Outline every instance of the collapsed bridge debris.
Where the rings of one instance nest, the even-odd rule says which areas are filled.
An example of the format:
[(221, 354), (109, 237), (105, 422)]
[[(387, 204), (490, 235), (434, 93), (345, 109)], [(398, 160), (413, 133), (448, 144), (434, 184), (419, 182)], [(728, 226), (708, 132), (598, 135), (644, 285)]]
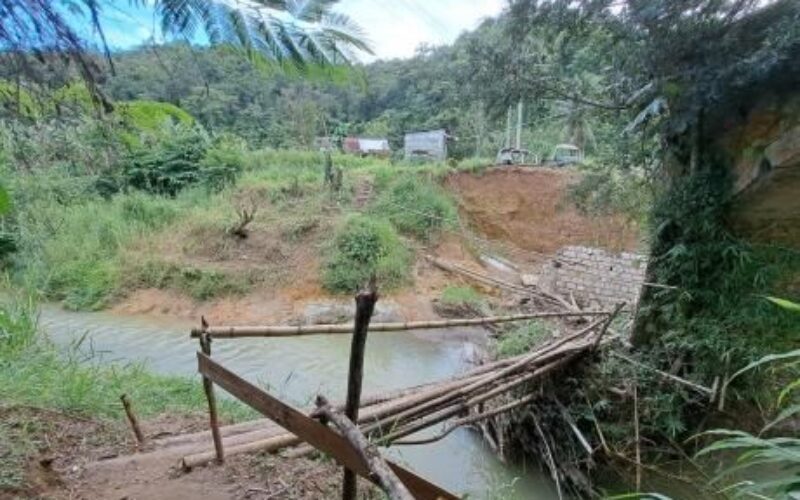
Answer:
[[(531, 352), (481, 365), (455, 378), (402, 390), (394, 393), (362, 400), (358, 424), (362, 432), (383, 446), (395, 444), (423, 444), (428, 441), (401, 440), (420, 431), (451, 420), (442, 437), (458, 427), (472, 424), (525, 404), (523, 399), (483, 413), (479, 409), (485, 403), (533, 382), (544, 379), (547, 375), (599, 346), (611, 320), (619, 311), (620, 307), (612, 311), (541, 313), (489, 318), (410, 323), (411, 328), (425, 324), (427, 328), (442, 328), (463, 323), (472, 325), (514, 320), (518, 321), (539, 317), (576, 317), (587, 315), (595, 317), (594, 321), (577, 331)], [(241, 433), (224, 438), (229, 431), (224, 427), (220, 429), (225, 447), (225, 456), (260, 451), (274, 452), (303, 442), (296, 435), (263, 421), (263, 427), (257, 426), (250, 432), (254, 439), (247, 442)], [(246, 330), (232, 330), (227, 327), (206, 327), (207, 334), (221, 338), (235, 338), (239, 336), (285, 336), (288, 329), (302, 328), (300, 335), (310, 334), (314, 327), (250, 327)], [(180, 464), (186, 470), (212, 461), (217, 457), (213, 449), (206, 449), (180, 457)], [(316, 331), (327, 333), (340, 330), (330, 325), (321, 325)], [(381, 324), (374, 324), (370, 329), (382, 329)], [(310, 448), (299, 450), (310, 452)]]

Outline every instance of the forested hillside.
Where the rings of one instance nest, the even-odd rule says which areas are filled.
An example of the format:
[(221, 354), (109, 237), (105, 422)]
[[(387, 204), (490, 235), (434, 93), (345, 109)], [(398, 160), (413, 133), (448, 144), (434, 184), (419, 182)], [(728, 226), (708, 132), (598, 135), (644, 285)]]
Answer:
[[(731, 495), (788, 498), (800, 488), (796, 429), (800, 406), (797, 375), (800, 280), (798, 173), (800, 169), (800, 4), (795, 0), (512, 0), (503, 12), (444, 47), (421, 46), (413, 58), (360, 63), (353, 51), (370, 51), (357, 26), (330, 10), (336, 1), (265, 2), (282, 12), (266, 29), (257, 2), (153, 0), (149, 4), (173, 41), (117, 52), (82, 40), (86, 31), (101, 31), (97, 1), (0, 0), (0, 271), (10, 300), (0, 302), (0, 399), (14, 405), (102, 418), (122, 415), (108, 400), (129, 391), (147, 419), (160, 412), (204, 409), (196, 384), (153, 376), (144, 370), (87, 366), (77, 348), (50, 344), (35, 322), (39, 300), (61, 314), (98, 310), (198, 318), (213, 325), (263, 322), (272, 325), (338, 323), (351, 319), (352, 293), (377, 282), (385, 318), (410, 321), (448, 315), (488, 317), (534, 311), (556, 315), (480, 333), (488, 357), (522, 356), (529, 361), (509, 365), (513, 392), (486, 405), (454, 390), (480, 419), (459, 418), (442, 434), (472, 423), (503, 458), (540, 461), (558, 495), (594, 498), (612, 491), (647, 491), (645, 472), (691, 485), (696, 499)], [(28, 478), (29, 464), (39, 463), (38, 441), (0, 420), (0, 449), (16, 447), (10, 458), (0, 453), (0, 487), (33, 495), (44, 491)], [(560, 142), (575, 144), (587, 154), (581, 163), (567, 168), (494, 165), (499, 147), (513, 141), (518, 112), (522, 117), (521, 147), (546, 160)], [(595, 279), (610, 293), (623, 288), (614, 275), (635, 276), (631, 296), (604, 304), (580, 297), (583, 280), (559, 292), (552, 277), (567, 266)], [(443, 128), (450, 132), (449, 157), (437, 162), (407, 161), (402, 152), (404, 133)], [(598, 336), (559, 375), (535, 382), (516, 368), (544, 374), (563, 367), (530, 358), (597, 326)], [(386, 159), (319, 149), (315, 138), (388, 137), (394, 153)], [(404, 349), (411, 336), (385, 337), (378, 372), (402, 358), (405, 375), (441, 364)], [(272, 349), (258, 367), (296, 361), (284, 378), (327, 378), (327, 351), (298, 360)], [(484, 477), (453, 466), (446, 478)], [(729, 456), (710, 452), (744, 449), (733, 468)], [(188, 44), (194, 29), (206, 33), (207, 43)], [(223, 416), (242, 419), (241, 408), (225, 405)], [(457, 337), (459, 363), (467, 364), (464, 338)], [(620, 481), (605, 485), (605, 470), (619, 472)], [(451, 366), (435, 376), (449, 378), (464, 366)], [(124, 477), (134, 489), (152, 478)], [(477, 497), (488, 498), (494, 485), (482, 484)], [(82, 24), (73, 21), (81, 6), (87, 15)], [(617, 265), (613, 251), (636, 270)], [(488, 376), (485, 389), (505, 384)], [(424, 411), (439, 411), (437, 395)], [(590, 313), (608, 317), (587, 325)], [(777, 480), (760, 474), (765, 463)]]
[[(143, 47), (114, 55), (115, 72), (104, 75), (100, 86), (112, 102), (146, 100), (170, 103), (187, 111), (212, 133), (231, 132), (245, 139), (254, 147), (312, 148), (315, 136), (358, 134), (388, 137), (394, 150), (402, 147), (403, 135), (408, 131), (447, 128), (457, 139), (449, 147), (453, 158), (493, 157), (504, 140), (507, 106), (516, 106), (517, 98), (511, 99), (507, 86), (511, 73), (526, 70), (528, 63), (520, 60), (518, 68), (495, 67), (497, 54), (506, 51), (508, 41), (502, 35), (507, 18), (487, 20), (477, 30), (463, 34), (452, 46), (420, 46), (415, 57), (355, 65), (353, 71), (300, 76), (258, 67), (227, 47), (191, 47), (184, 43)], [(523, 145), (542, 158), (551, 154), (554, 144), (571, 141), (593, 153), (606, 150), (620, 130), (614, 116), (593, 112), (594, 108), (551, 95), (544, 100), (520, 96), (525, 102)], [(547, 61), (548, 65), (565, 65), (560, 71), (585, 85), (599, 84), (603, 53), (586, 44), (580, 61)], [(44, 73), (39, 75), (47, 88), (58, 88), (66, 84), (69, 75)], [(11, 84), (16, 76), (14, 66), (0, 68), (0, 75)], [(545, 37), (526, 37), (526, 43), (550, 46)]]

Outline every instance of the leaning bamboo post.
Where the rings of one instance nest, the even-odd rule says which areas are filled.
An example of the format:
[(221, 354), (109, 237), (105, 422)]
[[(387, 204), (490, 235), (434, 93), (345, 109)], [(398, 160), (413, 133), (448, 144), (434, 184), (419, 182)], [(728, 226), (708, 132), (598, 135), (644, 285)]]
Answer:
[[(208, 402), (209, 410), (209, 418), (212, 436), (215, 449), (216, 457), (217, 462), (221, 464), (224, 462), (224, 453), (222, 439), (220, 432), (218, 418), (216, 401), (213, 389), (213, 383), (208, 377), (204, 375), (203, 380), (204, 391)], [(211, 357), (211, 338), (207, 335), (200, 336), (200, 343), (201, 351), (207, 356)]]
[(143, 445), (145, 438), (139, 424), (138, 420), (134, 414), (130, 400), (126, 394), (122, 394), (120, 397), (125, 412), (128, 420), (133, 430), (137, 443), (137, 449)]
[[(363, 362), (366, 342), (369, 325), (378, 297), (374, 284), (371, 282), (369, 290), (360, 292), (356, 297), (356, 310), (353, 334), (351, 345), (347, 392), (345, 408), (345, 416), (352, 422), (357, 422), (358, 418), (363, 376)], [(357, 485), (355, 472), (349, 469), (345, 469), (343, 483), (342, 496), (343, 500), (355, 500), (357, 495)]]

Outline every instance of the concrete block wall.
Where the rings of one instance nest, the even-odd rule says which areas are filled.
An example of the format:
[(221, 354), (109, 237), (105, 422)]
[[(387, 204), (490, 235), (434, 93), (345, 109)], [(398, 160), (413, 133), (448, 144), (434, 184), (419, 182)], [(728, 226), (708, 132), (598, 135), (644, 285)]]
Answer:
[(637, 304), (644, 281), (647, 261), (645, 256), (627, 252), (615, 253), (600, 249), (581, 246), (569, 246), (561, 249), (546, 266), (540, 278), (540, 284), (551, 291), (567, 297), (571, 294), (583, 306), (606, 306), (615, 304), (623, 301), (632, 305)]

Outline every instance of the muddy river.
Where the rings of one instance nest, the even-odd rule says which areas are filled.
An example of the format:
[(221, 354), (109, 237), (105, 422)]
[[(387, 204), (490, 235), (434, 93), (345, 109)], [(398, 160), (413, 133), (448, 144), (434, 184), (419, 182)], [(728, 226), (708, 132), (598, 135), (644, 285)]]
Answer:
[[(106, 363), (143, 363), (155, 372), (196, 378), (196, 341), (189, 340), (189, 330), (195, 325), (171, 318), (144, 316), (123, 316), (107, 313), (69, 313), (51, 305), (42, 309), (40, 324), (56, 343), (65, 346), (83, 339), (80, 348)], [(340, 335), (295, 338), (220, 340), (214, 343), (214, 357), (239, 374), (298, 406), (309, 406), (315, 394), (322, 393), (335, 400), (343, 400), (345, 394), (350, 336)], [(468, 429), (459, 429), (440, 442), (426, 446), (390, 449), (389, 453), (426, 477), (455, 492), (479, 499), (546, 499), (555, 498), (549, 483), (537, 470), (527, 470), (501, 463), (482, 442), (478, 434)], [(363, 393), (369, 395), (449, 377), (468, 369), (485, 336), (480, 330), (436, 331), (373, 333), (368, 340)]]

